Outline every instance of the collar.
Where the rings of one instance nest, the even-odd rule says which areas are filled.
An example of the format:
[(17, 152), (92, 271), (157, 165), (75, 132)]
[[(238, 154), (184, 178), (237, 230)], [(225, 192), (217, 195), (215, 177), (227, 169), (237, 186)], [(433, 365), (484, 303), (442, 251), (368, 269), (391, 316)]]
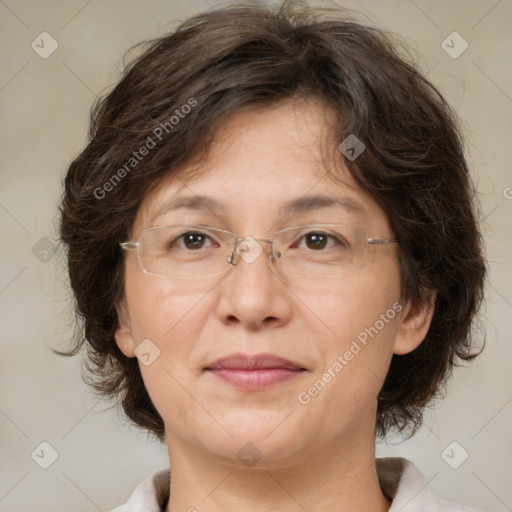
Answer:
[[(388, 512), (481, 512), (475, 509), (459, 506), (449, 503), (435, 495), (428, 489), (427, 483), (418, 469), (412, 462), (402, 458), (377, 458), (376, 464), (379, 481), (383, 493), (392, 501), (392, 505)], [(151, 475), (138, 485), (126, 504), (112, 510), (111, 512), (138, 512), (142, 510), (146, 512), (162, 512), (165, 508), (169, 499), (170, 476), (170, 469), (165, 469)]]

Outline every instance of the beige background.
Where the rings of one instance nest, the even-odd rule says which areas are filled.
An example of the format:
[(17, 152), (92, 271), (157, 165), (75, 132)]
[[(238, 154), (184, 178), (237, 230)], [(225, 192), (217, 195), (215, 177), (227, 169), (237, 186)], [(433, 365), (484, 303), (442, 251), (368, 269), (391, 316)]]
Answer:
[[(134, 43), (169, 32), (178, 21), (218, 3), (213, 1), (57, 0), (0, 0), (0, 35), (2, 62), (0, 70), (0, 105), (2, 122), (0, 188), (1, 257), (0, 272), (0, 378), (0, 511), (37, 510), (41, 512), (107, 510), (125, 501), (137, 483), (154, 471), (167, 466), (166, 450), (124, 423), (103, 403), (99, 403), (81, 382), (79, 359), (64, 359), (53, 355), (48, 346), (63, 347), (71, 335), (72, 321), (61, 261), (52, 255), (53, 244), (40, 238), (56, 238), (55, 212), (68, 163), (85, 144), (90, 106), (97, 95), (113, 84), (120, 75), (123, 52)], [(510, 364), (512, 357), (512, 265), (512, 175), (510, 168), (512, 101), (512, 0), (379, 0), (341, 1), (337, 4), (358, 9), (378, 25), (402, 35), (418, 54), (421, 67), (457, 108), (464, 122), (471, 164), (480, 194), (485, 217), (484, 230), (491, 270), (485, 314), (488, 346), (483, 356), (469, 368), (457, 370), (449, 387), (449, 397), (426, 417), (426, 426), (411, 440), (403, 444), (377, 447), (379, 455), (403, 455), (417, 463), (433, 489), (447, 499), (496, 512), (512, 511), (511, 461), (512, 383)], [(30, 454), (45, 440), (59, 453), (56, 462), (45, 470), (35, 463)], [(442, 49), (441, 42), (455, 30), (470, 44), (461, 56), (454, 60)], [(45, 30), (58, 42), (58, 49), (45, 60), (30, 47), (33, 40)], [(452, 469), (440, 455), (455, 440), (470, 456), (458, 469)], [(456, 447), (454, 457), (460, 457), (460, 448)]]

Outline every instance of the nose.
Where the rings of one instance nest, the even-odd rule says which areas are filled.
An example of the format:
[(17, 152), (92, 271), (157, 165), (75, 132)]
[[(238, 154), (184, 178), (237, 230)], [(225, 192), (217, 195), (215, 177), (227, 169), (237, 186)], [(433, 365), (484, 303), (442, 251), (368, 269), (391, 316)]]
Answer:
[(259, 243), (250, 237), (239, 244), (237, 252), (234, 256), (233, 261), (236, 265), (223, 281), (221, 295), (217, 307), (217, 313), (222, 322), (229, 324), (240, 324), (249, 330), (256, 331), (268, 327), (277, 327), (282, 326), (289, 322), (292, 315), (289, 290), (280, 274), (269, 258), (270, 247), (265, 247), (266, 243)]

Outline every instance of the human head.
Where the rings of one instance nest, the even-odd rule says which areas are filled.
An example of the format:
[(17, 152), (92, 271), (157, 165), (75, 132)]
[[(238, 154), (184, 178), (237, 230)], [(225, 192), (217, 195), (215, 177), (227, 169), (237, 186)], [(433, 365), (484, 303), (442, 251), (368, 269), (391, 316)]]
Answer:
[(418, 348), (409, 354), (394, 356), (378, 400), (377, 432), (418, 426), (424, 406), (438, 393), (456, 360), (471, 358), (470, 328), (481, 301), (485, 270), (475, 215), (473, 192), (454, 115), (439, 94), (380, 31), (340, 17), (302, 12), (289, 4), (276, 12), (264, 7), (233, 7), (200, 15), (184, 23), (176, 32), (150, 43), (142, 55), (128, 67), (121, 81), (93, 110), (89, 144), (69, 167), (62, 206), (61, 236), (68, 249), (70, 279), (84, 330), (77, 339), (77, 348), (86, 342), (96, 388), (107, 395), (120, 395), (125, 412), (135, 423), (161, 436), (164, 426), (144, 387), (137, 360), (127, 358), (116, 345), (114, 335), (119, 320), (118, 307), (124, 295), (124, 257), (118, 244), (128, 238), (141, 202), (166, 177), (191, 162), (205, 160), (216, 132), (232, 114), (259, 106), (263, 108), (290, 98), (319, 99), (334, 115), (332, 139), (340, 142), (353, 133), (365, 144), (365, 150), (355, 161), (344, 161), (356, 183), (371, 195), (385, 213), (400, 243), (398, 250), (402, 300), (417, 305), (435, 298), (435, 308), (428, 334)]

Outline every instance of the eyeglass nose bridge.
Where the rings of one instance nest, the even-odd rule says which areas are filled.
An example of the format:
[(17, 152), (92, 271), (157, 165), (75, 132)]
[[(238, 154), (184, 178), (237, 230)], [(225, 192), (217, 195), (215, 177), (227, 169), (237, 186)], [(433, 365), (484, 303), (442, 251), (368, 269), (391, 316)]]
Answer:
[(227, 262), (233, 266), (236, 266), (241, 257), (246, 263), (253, 263), (264, 251), (259, 242), (267, 243), (271, 245), (271, 252), (268, 257), (272, 261), (276, 260), (281, 255), (275, 252), (274, 247), (274, 239), (265, 239), (250, 237), (236, 238), (233, 249), (227, 257)]

